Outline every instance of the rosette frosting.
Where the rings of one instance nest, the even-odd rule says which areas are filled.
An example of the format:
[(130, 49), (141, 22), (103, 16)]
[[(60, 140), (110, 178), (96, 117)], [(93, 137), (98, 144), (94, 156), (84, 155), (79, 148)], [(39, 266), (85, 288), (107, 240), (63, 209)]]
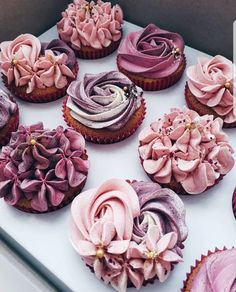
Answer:
[(183, 61), (184, 42), (182, 37), (179, 34), (166, 31), (159, 28), (153, 24), (149, 24), (147, 27), (139, 31), (129, 33), (126, 38), (122, 41), (118, 50), (118, 61), (120, 66), (129, 72), (137, 74), (143, 77), (152, 78), (161, 78), (166, 77), (175, 72)]
[(192, 283), (191, 292), (203, 292), (207, 291), (218, 292), (224, 291), (225, 292), (232, 292), (236, 291), (236, 250), (234, 247), (233, 249), (221, 251), (217, 252), (206, 257), (204, 261), (203, 261), (199, 270), (196, 274), (194, 278)]
[(139, 146), (139, 151), (144, 170), (157, 182), (164, 184), (168, 184), (174, 179), (181, 184), (184, 190), (190, 194), (197, 194), (205, 191), (208, 187), (213, 186), (220, 177), (228, 173), (234, 167), (233, 148), (229, 145), (227, 136), (222, 130), (223, 121), (219, 118), (214, 119), (211, 115), (200, 116), (194, 111), (185, 108), (181, 110), (176, 108), (153, 123), (142, 131), (139, 136), (140, 145)]
[(16, 111), (17, 107), (16, 103), (12, 102), (10, 99), (8, 94), (0, 88), (0, 130), (6, 125), (12, 115)]
[(112, 285), (117, 291), (126, 291), (127, 286), (131, 284), (139, 289), (145, 281), (157, 277), (162, 282), (167, 278), (174, 263), (182, 261), (182, 256), (179, 248), (183, 248), (182, 241), (186, 239), (187, 235), (187, 230), (185, 224), (185, 213), (183, 203), (176, 194), (169, 190), (163, 189), (156, 183), (148, 183), (136, 182), (131, 184), (121, 179), (111, 179), (102, 184), (99, 188), (89, 190), (81, 194), (72, 202), (71, 212), (70, 237), (72, 244), (88, 266), (92, 267), (97, 277)]
[(234, 76), (235, 65), (229, 60), (222, 56), (218, 55), (212, 58), (208, 58), (202, 57), (198, 59), (198, 63), (194, 66), (190, 66), (187, 70), (187, 76), (188, 78), (187, 83), (189, 88), (191, 92), (198, 101), (214, 110), (218, 116), (222, 117), (223, 121), (227, 123), (232, 123), (236, 121), (236, 97), (233, 91), (236, 85), (236, 80)]
[(49, 206), (59, 206), (65, 196), (63, 193), (71, 188), (76, 188), (86, 179), (89, 166), (88, 160), (84, 158), (85, 150), (85, 142), (82, 135), (69, 128), (65, 129), (61, 126), (54, 130), (50, 130), (44, 129), (42, 122), (28, 127), (20, 126), (17, 132), (13, 133), (8, 146), (2, 148), (0, 156), (0, 172), (1, 176), (0, 187), (0, 197), (3, 197), (8, 204), (15, 205), (21, 199), (30, 200), (32, 209), (42, 212), (47, 211)]
[(119, 72), (114, 71), (110, 72), (106, 72), (97, 74), (85, 74), (84, 78), (80, 81), (73, 81), (70, 85), (67, 90), (69, 97), (66, 105), (71, 111), (70, 113), (72, 117), (87, 127), (95, 129), (102, 129), (106, 128), (112, 130), (116, 130), (121, 128), (125, 125), (136, 110), (141, 106), (142, 94), (142, 89), (132, 84), (132, 83), (126, 76)]
[(57, 88), (63, 88), (68, 82), (68, 78), (73, 78), (75, 77), (72, 70), (76, 63), (76, 59), (73, 52), (63, 41), (55, 40), (47, 44), (41, 44), (38, 38), (30, 34), (22, 34), (12, 41), (2, 42), (0, 45), (1, 52), (0, 53), (0, 70), (7, 80), (8, 84), (14, 82), (15, 86), (27, 86), (26, 93), (31, 93), (36, 88), (42, 88), (54, 86)]
[(123, 13), (119, 5), (112, 6), (110, 2), (104, 2), (100, 0), (90, 2), (82, 0), (74, 0), (74, 3), (69, 4), (65, 12), (63, 12), (61, 21), (56, 25), (61, 39), (70, 44), (75, 49), (79, 49), (83, 46), (88, 46), (97, 49), (102, 49), (103, 47), (107, 47), (114, 41), (118, 41), (121, 37), (121, 25), (123, 22)]

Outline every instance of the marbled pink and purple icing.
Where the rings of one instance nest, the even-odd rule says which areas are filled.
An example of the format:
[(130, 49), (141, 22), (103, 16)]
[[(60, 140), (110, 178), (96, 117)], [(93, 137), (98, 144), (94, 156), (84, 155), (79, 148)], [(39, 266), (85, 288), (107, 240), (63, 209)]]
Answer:
[(134, 73), (140, 76), (150, 78), (161, 78), (169, 76), (176, 71), (184, 60), (184, 43), (183, 39), (179, 34), (160, 29), (155, 24), (149, 24), (147, 27), (136, 32), (132, 32), (127, 35), (121, 43), (118, 52), (118, 62), (120, 67), (131, 73)]
[(110, 283), (116, 291), (125, 291), (128, 286), (132, 285), (139, 288), (147, 281), (156, 277), (162, 282), (166, 280), (174, 264), (182, 261), (181, 247), (183, 248), (182, 242), (187, 238), (187, 228), (185, 224), (185, 211), (183, 203), (177, 195), (172, 191), (167, 189), (163, 189), (156, 183), (149, 183), (137, 182), (129, 183), (124, 180), (118, 179), (110, 179), (104, 183), (98, 188), (89, 190), (84, 192), (74, 199), (71, 210), (70, 238), (73, 246), (88, 266), (92, 268), (99, 279), (103, 279), (106, 284)]
[(7, 94), (4, 90), (0, 88), (0, 130), (7, 124), (12, 115), (16, 112), (17, 108), (17, 107), (16, 103), (10, 100), (9, 94)]
[(192, 283), (191, 292), (203, 292), (207, 291), (216, 292), (236, 292), (236, 249), (234, 248), (229, 250), (219, 251), (206, 257), (202, 263), (200, 269), (196, 274), (194, 278)]
[(187, 70), (187, 75), (188, 79), (187, 82), (189, 89), (196, 99), (203, 104), (213, 109), (224, 121), (226, 123), (230, 124), (236, 122), (236, 95), (233, 91), (236, 86), (236, 79), (234, 76), (236, 68), (231, 61), (222, 56), (218, 55), (212, 58), (207, 58), (203, 57), (199, 58), (197, 64), (193, 66), (190, 66)]
[(96, 1), (74, 0), (74, 3), (69, 4), (67, 9), (62, 14), (62, 19), (58, 22), (57, 27), (60, 38), (66, 42), (71, 44), (72, 48), (79, 50), (83, 46), (88, 46), (97, 49), (102, 49), (103, 47), (107, 47), (113, 42), (118, 41), (121, 37), (121, 26), (123, 22), (123, 13), (119, 5), (112, 6), (110, 2), (104, 2), (100, 0)]
[(0, 197), (3, 197), (8, 204), (12, 205), (16, 205), (19, 200), (23, 198), (30, 200), (32, 208), (40, 212), (44, 212), (48, 210), (49, 206), (59, 206), (65, 197), (64, 192), (71, 188), (75, 188), (82, 184), (87, 176), (89, 165), (88, 160), (83, 158), (85, 151), (85, 142), (82, 135), (69, 128), (63, 129), (62, 125), (53, 130), (44, 129), (42, 122), (28, 127), (20, 126), (17, 132), (13, 133), (8, 146), (2, 148), (0, 155)]
[(61, 40), (54, 40), (46, 44), (45, 43), (41, 44), (38, 38), (30, 34), (22, 34), (12, 41), (5, 41), (0, 44), (0, 70), (3, 75), (6, 76), (8, 84), (14, 83), (16, 87), (23, 86), (27, 86), (27, 93), (31, 93), (36, 88), (43, 88), (55, 86), (56, 88), (60, 89), (66, 86), (68, 82), (68, 78), (76, 78), (72, 70), (75, 66), (77, 62), (73, 51)]
[(199, 116), (199, 114), (186, 108), (181, 109), (175, 108), (169, 113), (160, 118), (142, 131), (139, 136), (139, 152), (144, 170), (157, 182), (161, 184), (169, 184), (173, 178), (180, 183), (185, 191), (190, 194), (197, 194), (205, 191), (208, 187), (213, 186), (220, 177), (226, 175), (234, 166), (233, 150), (228, 141), (228, 137), (222, 130), (223, 121), (219, 118), (214, 119), (212, 115)]

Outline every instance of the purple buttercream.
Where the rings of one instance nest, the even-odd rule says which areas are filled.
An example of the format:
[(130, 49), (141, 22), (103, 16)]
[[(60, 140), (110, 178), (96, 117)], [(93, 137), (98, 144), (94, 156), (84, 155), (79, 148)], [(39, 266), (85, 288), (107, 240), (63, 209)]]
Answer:
[(16, 110), (17, 106), (16, 103), (12, 102), (9, 97), (9, 96), (4, 90), (0, 89), (0, 129), (1, 129), (6, 125), (9, 120), (11, 116)]

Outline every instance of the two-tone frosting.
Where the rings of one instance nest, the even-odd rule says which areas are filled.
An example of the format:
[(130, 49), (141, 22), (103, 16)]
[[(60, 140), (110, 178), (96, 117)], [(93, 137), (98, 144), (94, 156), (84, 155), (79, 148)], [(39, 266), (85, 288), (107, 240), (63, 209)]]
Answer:
[(169, 113), (160, 118), (142, 131), (139, 136), (139, 152), (144, 170), (157, 182), (165, 185), (170, 183), (174, 179), (181, 184), (184, 190), (190, 194), (197, 194), (202, 192), (212, 185), (222, 176), (228, 173), (234, 166), (233, 150), (228, 141), (228, 137), (222, 130), (223, 121), (219, 118), (214, 119), (212, 115), (199, 116), (196, 112), (185, 108), (181, 109), (175, 108)]
[(73, 81), (70, 85), (67, 90), (69, 97), (66, 106), (70, 109), (70, 113), (72, 117), (87, 127), (95, 129), (105, 129), (116, 130), (122, 128), (128, 121), (133, 114), (141, 105), (143, 90), (133, 84), (126, 76), (119, 72), (113, 71), (96, 74), (85, 74), (84, 78), (80, 81)]
[(36, 88), (43, 88), (55, 86), (57, 88), (63, 88), (68, 82), (68, 78), (76, 78), (72, 70), (76, 64), (76, 59), (72, 50), (61, 40), (54, 40), (47, 44), (41, 44), (38, 38), (30, 34), (22, 34), (12, 41), (8, 41), (0, 43), (0, 72), (6, 77), (8, 84), (14, 83), (16, 87), (23, 86), (27, 86), (26, 93), (31, 93)]
[(188, 68), (187, 73), (188, 80), (187, 81), (188, 87), (191, 92), (198, 101), (203, 104), (213, 109), (216, 113), (219, 116), (223, 119), (225, 123), (232, 123), (236, 122), (236, 97), (233, 91), (236, 85), (236, 80), (234, 76), (236, 68), (231, 61), (222, 56), (218, 55), (216, 57), (210, 58), (203, 57), (199, 58), (197, 64)]
[(144, 282), (156, 277), (162, 282), (167, 278), (174, 264), (182, 261), (182, 256), (180, 250), (182, 243), (187, 237), (187, 229), (185, 223), (185, 212), (183, 203), (177, 195), (171, 191), (166, 189), (161, 189), (159, 185), (155, 183), (150, 183), (146, 184), (142, 182), (129, 183), (120, 179), (110, 179), (97, 188), (86, 191), (75, 198), (72, 204), (71, 211), (70, 238), (73, 246), (88, 266), (92, 267), (98, 279), (103, 279), (107, 284), (109, 283), (118, 291), (126, 291), (127, 286), (131, 284), (137, 288), (140, 288)]
[(62, 125), (53, 130), (44, 129), (42, 122), (28, 127), (20, 126), (17, 132), (13, 133), (8, 146), (2, 148), (0, 156), (0, 172), (1, 176), (0, 187), (0, 197), (3, 197), (8, 204), (15, 205), (21, 199), (26, 199), (30, 201), (32, 209), (42, 212), (47, 211), (49, 206), (58, 206), (63, 200), (65, 196), (64, 192), (71, 188), (75, 188), (81, 184), (86, 179), (89, 167), (89, 163), (85, 155), (85, 142), (82, 135), (69, 128), (63, 129)]
[(74, 0), (74, 3), (69, 4), (67, 9), (62, 14), (62, 19), (58, 22), (57, 27), (60, 37), (64, 41), (71, 44), (72, 48), (79, 50), (83, 46), (88, 46), (97, 49), (101, 49), (104, 47), (108, 47), (112, 42), (117, 41), (121, 38), (121, 26), (123, 22), (123, 13), (119, 5), (112, 6), (110, 2), (104, 2), (100, 0), (94, 1)]
[(232, 292), (236, 291), (236, 249), (235, 248), (231, 249), (217, 252), (208, 256), (203, 261), (199, 270), (194, 277), (191, 287), (191, 292), (203, 292), (207, 291), (216, 292)]
[(0, 130), (5, 126), (11, 117), (16, 111), (17, 109), (17, 104), (10, 100), (9, 96), (4, 90), (0, 88)]
[(118, 60), (119, 66), (129, 72), (148, 78), (161, 78), (169, 76), (175, 72), (183, 61), (184, 43), (183, 38), (179, 34), (160, 29), (155, 24), (150, 24), (145, 28), (138, 31), (129, 33), (122, 41), (118, 50)]

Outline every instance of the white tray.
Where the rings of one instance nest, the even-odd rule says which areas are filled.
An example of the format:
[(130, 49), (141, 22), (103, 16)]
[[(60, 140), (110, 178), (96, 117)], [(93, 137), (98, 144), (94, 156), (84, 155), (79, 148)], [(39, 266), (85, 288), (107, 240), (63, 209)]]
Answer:
[[(68, 239), (68, 222), (70, 211), (70, 206), (50, 214), (38, 215), (27, 214), (10, 207), (1, 199), (0, 204), (0, 225), (3, 231), (12, 238), (17, 245), (19, 252), (27, 256), (34, 265), (39, 266), (42, 272), (51, 276), (55, 276), (54, 280), (59, 283), (61, 281), (69, 288), (74, 291), (84, 291), (88, 292), (99, 291), (112, 291), (111, 287), (98, 280), (82, 262), (79, 256), (72, 247)], [(233, 216), (231, 203), (233, 190), (235, 186), (236, 166), (219, 184), (202, 195), (193, 197), (182, 197), (187, 210), (187, 222), (189, 229), (189, 236), (185, 243), (184, 256), (184, 263), (178, 264), (166, 282), (161, 284), (157, 281), (153, 284), (141, 289), (141, 291), (180, 291), (187, 273), (194, 262), (202, 254), (217, 247), (222, 248), (223, 246), (232, 247), (236, 241), (236, 222)], [(145, 174), (139, 162), (137, 149), (138, 143), (138, 134), (143, 127), (149, 125), (153, 120), (167, 112), (173, 107), (185, 105), (184, 90), (186, 79), (185, 74), (178, 84), (166, 90), (158, 92), (145, 92), (144, 96), (147, 104), (147, 114), (144, 122), (137, 132), (131, 137), (122, 142), (111, 145), (98, 145), (87, 143), (88, 152), (91, 163), (88, 180), (85, 189), (98, 186), (108, 178), (118, 178), (144, 180), (149, 180)], [(61, 112), (62, 100), (40, 105), (23, 102), (19, 100), (21, 124), (31, 124), (43, 120), (45, 126), (52, 128), (61, 124), (65, 126)], [(86, 73), (95, 73), (112, 70), (116, 70), (115, 53), (105, 58), (98, 60), (79, 60), (79, 79)], [(195, 64), (199, 56), (206, 55), (194, 49), (186, 47), (187, 65)], [(56, 28), (54, 27), (41, 36), (41, 40), (48, 41), (57, 37)], [(226, 130), (230, 137), (230, 141), (236, 150), (236, 129)], [(137, 30), (141, 28), (126, 22), (124, 26), (124, 33)], [(135, 291), (133, 288), (128, 291)]]

